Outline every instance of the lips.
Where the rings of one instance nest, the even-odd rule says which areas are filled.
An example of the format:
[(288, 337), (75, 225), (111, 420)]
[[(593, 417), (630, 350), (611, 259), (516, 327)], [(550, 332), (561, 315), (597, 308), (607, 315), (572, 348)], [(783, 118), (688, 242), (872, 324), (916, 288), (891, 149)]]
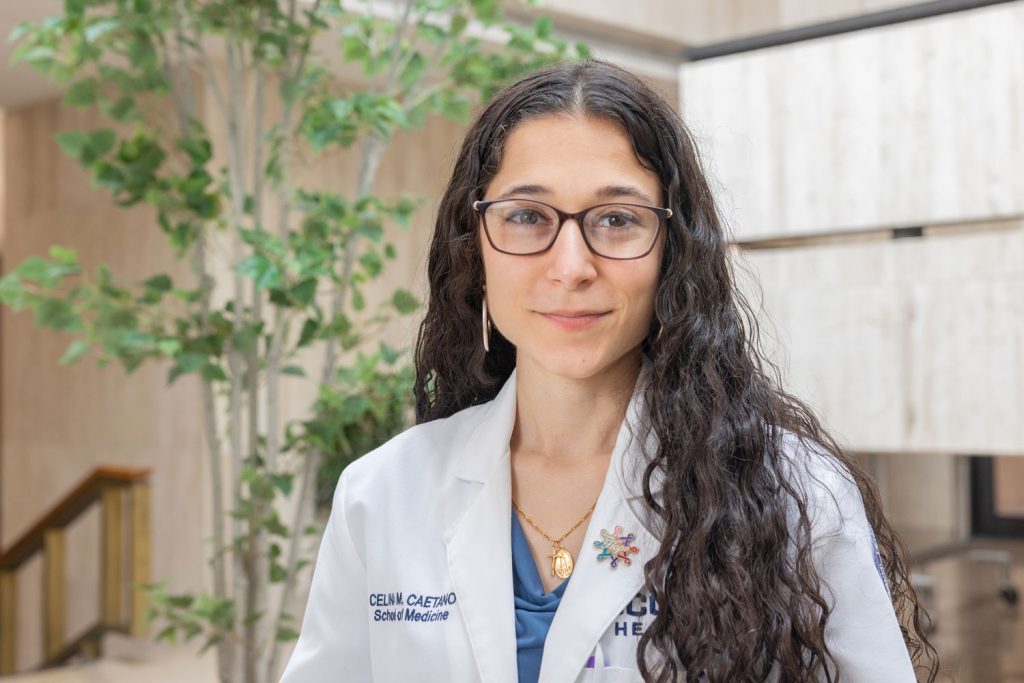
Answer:
[(546, 312), (540, 313), (544, 318), (554, 324), (564, 329), (571, 330), (583, 329), (592, 326), (602, 319), (609, 311), (577, 311), (558, 311)]
[(542, 315), (555, 316), (566, 318), (570, 318), (602, 315), (608, 311), (581, 311), (559, 310), (554, 311), (542, 312)]

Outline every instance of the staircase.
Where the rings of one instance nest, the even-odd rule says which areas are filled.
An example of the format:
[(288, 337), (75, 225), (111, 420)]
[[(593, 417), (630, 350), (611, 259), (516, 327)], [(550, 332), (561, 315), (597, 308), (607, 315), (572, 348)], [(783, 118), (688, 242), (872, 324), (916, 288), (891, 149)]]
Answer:
[[(8, 549), (0, 555), (0, 677), (27, 668), (18, 662), (18, 571), (29, 561), (41, 553), (43, 560), (43, 628), (44, 660), (33, 668), (44, 670), (63, 665), (74, 659), (100, 659), (108, 634), (120, 633), (137, 639), (146, 635), (144, 584), (150, 581), (150, 469), (101, 467), (95, 469)], [(65, 536), (66, 528), (95, 505), (99, 505), (101, 522), (99, 608), (98, 620), (83, 633), (70, 640), (66, 633), (66, 606), (65, 593), (67, 566)], [(118, 669), (131, 669), (134, 665), (127, 662), (98, 661), (90, 664), (18, 677), (17, 681), (121, 681)], [(132, 681), (151, 680), (138, 676), (137, 671)]]

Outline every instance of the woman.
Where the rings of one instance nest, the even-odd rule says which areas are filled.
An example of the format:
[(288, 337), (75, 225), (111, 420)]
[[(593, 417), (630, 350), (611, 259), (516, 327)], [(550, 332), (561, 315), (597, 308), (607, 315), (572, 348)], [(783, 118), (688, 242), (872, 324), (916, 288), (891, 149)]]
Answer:
[(932, 681), (937, 667), (899, 545), (869, 481), (802, 403), (785, 393), (756, 346), (756, 322), (733, 284), (725, 236), (690, 135), (665, 101), (631, 74), (597, 59), (540, 68), (499, 93), (471, 124), (439, 208), (429, 258), (430, 295), (416, 350), (418, 424), (350, 466), (341, 477), (317, 563), (301, 635), (282, 681), (643, 681), (913, 681), (915, 664)]

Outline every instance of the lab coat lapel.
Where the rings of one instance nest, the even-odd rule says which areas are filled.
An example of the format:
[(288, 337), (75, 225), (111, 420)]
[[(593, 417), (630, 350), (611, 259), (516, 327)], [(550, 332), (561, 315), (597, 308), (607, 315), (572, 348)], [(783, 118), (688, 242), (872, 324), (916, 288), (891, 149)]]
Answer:
[(515, 370), (494, 400), (485, 411), (472, 435), (465, 443), (452, 445), (459, 450), (455, 458), (455, 474), (461, 480), (474, 483), (476, 490), (467, 496), (468, 504), (444, 535), (450, 575), (483, 683), (516, 683), (517, 677), (516, 641), (511, 554), (511, 474), (508, 456), (509, 442), (516, 414)]
[[(643, 386), (649, 377), (650, 363), (646, 360), (636, 385), (619, 432), (603, 487), (589, 524), (582, 549), (547, 636), (539, 679), (539, 683), (562, 683), (575, 680), (584, 666), (602, 668), (604, 662), (587, 662), (602, 635), (644, 584), (644, 565), (656, 554), (659, 545), (655, 537), (641, 521), (643, 501), (639, 496), (640, 439), (646, 439), (648, 453), (653, 454), (657, 442), (652, 430), (642, 429)], [(631, 556), (630, 566), (621, 562), (613, 569), (607, 560), (597, 561), (600, 550), (592, 544), (601, 538), (602, 528), (611, 532), (620, 524), (625, 533), (635, 533), (638, 553)]]

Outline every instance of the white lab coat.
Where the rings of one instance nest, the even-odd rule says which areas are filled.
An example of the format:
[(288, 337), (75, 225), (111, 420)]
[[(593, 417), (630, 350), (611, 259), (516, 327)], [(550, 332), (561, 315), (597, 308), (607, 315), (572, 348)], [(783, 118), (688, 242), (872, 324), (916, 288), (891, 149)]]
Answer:
[[(445, 418), (412, 427), (349, 466), (338, 480), (333, 507), (316, 562), (301, 634), (280, 683), (338, 683), (431, 681), (517, 683), (517, 663), (512, 579), (509, 441), (516, 413), (515, 371), (495, 399)], [(642, 404), (641, 385), (651, 369), (646, 359), (619, 432), (606, 478), (586, 532), (586, 539), (546, 639), (539, 683), (642, 681), (636, 667), (636, 645), (656, 606), (643, 589), (643, 565), (656, 552), (657, 542), (634, 509), (638, 484), (627, 490), (638, 445), (629, 428), (637, 424)], [(837, 501), (821, 485), (810, 490), (819, 546), (815, 564), (835, 594), (835, 608), (825, 635), (848, 683), (895, 683), (915, 680), (886, 588), (875, 567), (868, 526), (857, 489), (831, 469), (816, 473)], [(616, 525), (637, 535), (634, 562), (612, 568), (590, 544)]]

